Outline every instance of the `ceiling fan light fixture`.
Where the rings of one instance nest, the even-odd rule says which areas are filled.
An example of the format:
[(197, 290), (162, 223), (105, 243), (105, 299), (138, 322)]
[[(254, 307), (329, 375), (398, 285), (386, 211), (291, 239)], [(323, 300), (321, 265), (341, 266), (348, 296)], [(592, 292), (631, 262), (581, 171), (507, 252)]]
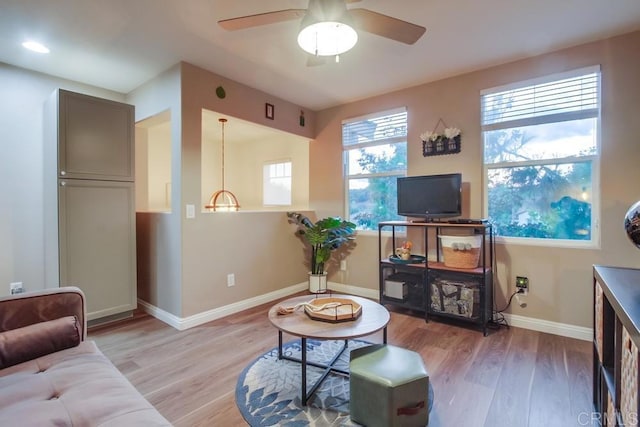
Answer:
[(297, 41), (300, 47), (305, 51), (311, 54), (319, 56), (337, 56), (353, 48), (357, 42), (358, 38), (357, 32), (349, 25), (345, 23), (334, 21), (325, 21), (323, 22), (313, 22), (305, 26), (303, 21), (303, 27), (299, 33)]

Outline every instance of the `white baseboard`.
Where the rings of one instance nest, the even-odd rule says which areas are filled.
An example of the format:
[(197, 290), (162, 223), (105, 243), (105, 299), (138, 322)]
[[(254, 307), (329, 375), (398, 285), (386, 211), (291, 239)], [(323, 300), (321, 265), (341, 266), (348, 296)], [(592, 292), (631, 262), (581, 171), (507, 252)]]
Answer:
[(327, 286), (333, 291), (350, 295), (354, 295), (363, 297), (375, 300), (379, 300), (379, 291), (377, 290), (338, 283), (333, 282), (329, 282)]
[(141, 308), (150, 315), (179, 330), (185, 330), (217, 319), (290, 295), (304, 290), (308, 288), (308, 282), (298, 284), (272, 292), (231, 304), (206, 311), (184, 318), (172, 314), (139, 299), (138, 303)]
[[(593, 341), (593, 329), (574, 325), (555, 322), (529, 317), (504, 313), (505, 318), (511, 326), (573, 338), (588, 341)], [(359, 287), (337, 283), (328, 283), (330, 289), (347, 294), (356, 295), (377, 300), (379, 299), (379, 291), (372, 289)]]
[[(152, 316), (179, 330), (184, 330), (272, 301), (285, 297), (307, 289), (309, 283), (305, 282), (272, 292), (200, 313), (184, 318), (179, 317), (141, 300), (138, 300), (139, 307)], [(588, 341), (593, 341), (593, 330), (589, 328), (506, 313), (504, 313), (505, 318), (511, 326)], [(379, 291), (374, 289), (360, 287), (333, 282), (329, 282), (328, 287), (332, 290), (341, 293), (360, 296), (376, 300), (379, 300)]]
[(526, 329), (583, 340), (588, 341), (593, 341), (593, 329), (574, 325), (550, 321), (506, 313), (503, 313), (509, 325)]

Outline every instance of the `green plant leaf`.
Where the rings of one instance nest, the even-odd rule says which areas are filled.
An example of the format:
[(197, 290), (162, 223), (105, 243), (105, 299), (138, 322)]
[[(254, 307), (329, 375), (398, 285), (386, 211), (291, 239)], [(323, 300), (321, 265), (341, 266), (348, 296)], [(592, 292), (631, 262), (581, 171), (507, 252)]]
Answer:
[(310, 265), (312, 274), (320, 274), (324, 273), (324, 266), (326, 262), (330, 260), (332, 252), (347, 243), (355, 239), (356, 225), (339, 217), (329, 217), (318, 220), (315, 224), (307, 217), (301, 213), (293, 212), (287, 212), (288, 221), (298, 226), (295, 233), (308, 243), (311, 247), (311, 254)]

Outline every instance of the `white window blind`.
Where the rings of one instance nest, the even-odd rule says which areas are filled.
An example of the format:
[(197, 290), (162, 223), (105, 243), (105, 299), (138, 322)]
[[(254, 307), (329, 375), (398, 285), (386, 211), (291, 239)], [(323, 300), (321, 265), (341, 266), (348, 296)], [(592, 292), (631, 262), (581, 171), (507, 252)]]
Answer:
[[(596, 116), (598, 112), (599, 84), (599, 71), (591, 69), (581, 71), (585, 74), (576, 75), (552, 81), (533, 84), (522, 87), (503, 90), (498, 89), (483, 91), (482, 98), (482, 123), (484, 131), (493, 128), (493, 124), (500, 123), (513, 125), (517, 122), (527, 120), (533, 123), (538, 121), (530, 119), (554, 115), (566, 115), (568, 119), (576, 119)], [(550, 121), (547, 117), (542, 121)]]
[(401, 138), (406, 138), (407, 132), (407, 114), (406, 109), (402, 108), (403, 109), (393, 110), (378, 114), (374, 116), (368, 116), (350, 119), (343, 122), (343, 146), (350, 146), (360, 144), (376, 143), (398, 137)]

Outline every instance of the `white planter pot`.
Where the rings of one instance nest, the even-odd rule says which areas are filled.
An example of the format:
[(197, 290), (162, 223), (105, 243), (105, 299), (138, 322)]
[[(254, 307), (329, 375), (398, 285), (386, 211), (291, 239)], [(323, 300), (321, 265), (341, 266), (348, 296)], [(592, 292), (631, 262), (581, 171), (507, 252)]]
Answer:
[(323, 293), (327, 291), (327, 273), (321, 274), (313, 274), (309, 273), (309, 291), (312, 293)]

